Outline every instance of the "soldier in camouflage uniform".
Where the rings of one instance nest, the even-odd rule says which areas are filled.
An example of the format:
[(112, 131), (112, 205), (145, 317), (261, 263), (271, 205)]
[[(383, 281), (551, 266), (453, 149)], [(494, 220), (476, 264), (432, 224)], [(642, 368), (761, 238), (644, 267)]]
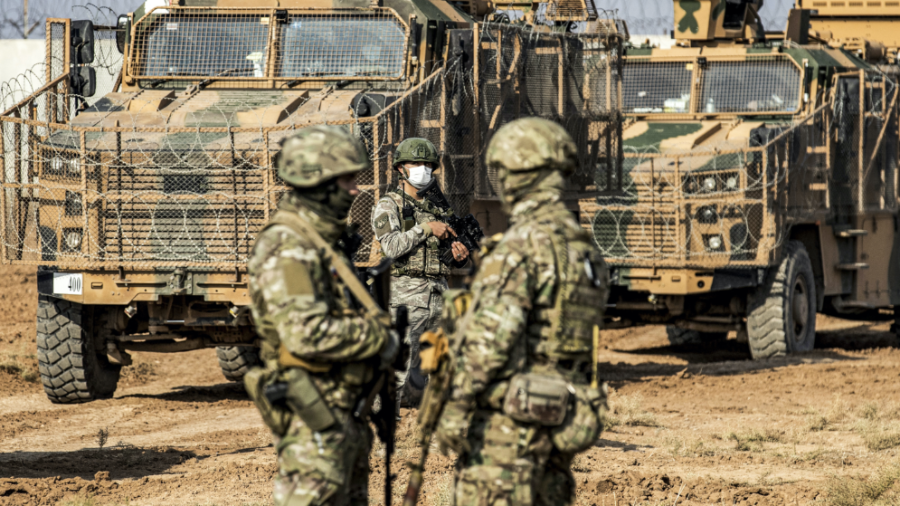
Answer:
[[(395, 318), (398, 307), (405, 306), (408, 312), (408, 329), (404, 340), (410, 347), (411, 351), (406, 370), (397, 372), (397, 392), (404, 405), (417, 406), (425, 386), (426, 379), (421, 372), (418, 350), (418, 339), (424, 331), (437, 325), (442, 311), (442, 294), (447, 288), (447, 276), (451, 269), (439, 261), (439, 240), (456, 234), (444, 221), (448, 215), (416, 193), (431, 182), (433, 171), (439, 168), (439, 156), (432, 143), (423, 138), (409, 138), (399, 144), (394, 155), (394, 169), (399, 172), (400, 186), (381, 198), (372, 213), (372, 226), (384, 255), (395, 259), (391, 274), (391, 310)], [(462, 266), (468, 256), (468, 251), (460, 242), (452, 242), (454, 258)]]
[[(452, 449), (459, 454), (456, 506), (571, 504), (574, 497), (574, 479), (569, 468), (575, 454), (591, 446), (601, 430), (599, 412), (605, 400), (601, 393), (587, 384), (593, 353), (593, 328), (601, 323), (607, 295), (605, 263), (590, 238), (561, 200), (566, 178), (576, 167), (576, 147), (567, 132), (556, 123), (537, 118), (524, 118), (503, 126), (494, 136), (487, 150), (486, 163), (497, 171), (502, 185), (500, 194), (505, 211), (510, 215), (510, 228), (494, 246), (489, 243), (472, 286), (472, 307), (460, 323), (452, 345), (458, 348), (450, 398), (444, 408), (435, 436), (442, 452)], [(565, 413), (565, 421), (528, 418), (533, 415), (514, 408), (524, 399), (537, 402), (557, 391), (560, 399), (556, 413)], [(531, 397), (533, 386), (509, 387), (519, 378), (527, 378), (543, 392)]]
[[(274, 431), (279, 468), (274, 491), (275, 505), (367, 505), (368, 459), (373, 437), (366, 420), (352, 416), (378, 369), (390, 361), (399, 346), (399, 339), (390, 331), (388, 314), (366, 314), (353, 308), (343, 278), (333, 274), (335, 263), (349, 261), (338, 252), (333, 260), (315, 241), (313, 234), (294, 224), (297, 217), (334, 249), (345, 231), (348, 213), (357, 193), (356, 174), (370, 165), (362, 144), (338, 127), (318, 126), (303, 129), (285, 142), (277, 162), (279, 176), (294, 189), (284, 196), (272, 221), (258, 236), (248, 265), (253, 318), (262, 341), (261, 356), (273, 381), (299, 388), (303, 409), (260, 407), (264, 419)], [(259, 390), (251, 384), (257, 375), (248, 374), (247, 387), (259, 407)]]

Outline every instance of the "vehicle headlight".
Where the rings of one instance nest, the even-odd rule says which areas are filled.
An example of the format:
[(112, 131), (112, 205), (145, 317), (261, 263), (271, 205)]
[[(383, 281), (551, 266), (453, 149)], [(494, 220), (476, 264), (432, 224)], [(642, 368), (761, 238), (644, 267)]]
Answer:
[(69, 231), (65, 236), (65, 242), (68, 249), (74, 251), (79, 250), (82, 242), (82, 233), (79, 231)]
[(50, 167), (51, 171), (59, 174), (68, 173), (75, 174), (79, 173), (80, 167), (80, 161), (76, 158), (66, 158), (57, 156), (50, 159)]
[(714, 206), (705, 206), (699, 209), (698, 216), (698, 222), (705, 224), (712, 224), (718, 221), (718, 215)]
[(714, 177), (708, 177), (703, 180), (703, 189), (708, 192), (711, 192), (716, 190), (716, 181)]
[(722, 245), (722, 239), (720, 235), (715, 235), (708, 238), (708, 250), (717, 250), (721, 249)]
[(736, 189), (738, 184), (738, 180), (736, 176), (732, 176), (727, 178), (726, 183), (726, 187), (729, 189)]

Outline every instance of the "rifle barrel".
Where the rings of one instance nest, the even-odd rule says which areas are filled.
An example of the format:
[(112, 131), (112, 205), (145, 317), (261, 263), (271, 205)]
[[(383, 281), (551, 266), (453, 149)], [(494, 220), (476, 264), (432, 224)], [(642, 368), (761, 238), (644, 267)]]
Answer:
[(424, 459), (426, 455), (423, 453), (423, 460), (417, 465), (413, 465), (406, 493), (403, 501), (402, 506), (416, 506), (423, 481), (423, 473), (422, 469), (424, 465)]

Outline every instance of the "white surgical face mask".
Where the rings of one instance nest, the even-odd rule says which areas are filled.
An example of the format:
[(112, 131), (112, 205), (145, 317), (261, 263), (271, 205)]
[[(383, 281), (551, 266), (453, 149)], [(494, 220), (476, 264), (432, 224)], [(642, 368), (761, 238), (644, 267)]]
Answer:
[(431, 182), (432, 178), (432, 169), (422, 165), (407, 169), (409, 174), (408, 179), (411, 185), (418, 189), (421, 189)]

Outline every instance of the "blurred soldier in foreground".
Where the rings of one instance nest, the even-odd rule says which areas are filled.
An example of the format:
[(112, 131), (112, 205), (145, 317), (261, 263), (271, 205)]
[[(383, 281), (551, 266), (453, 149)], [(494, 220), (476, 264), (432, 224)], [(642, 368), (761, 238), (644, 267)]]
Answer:
[(602, 429), (599, 412), (605, 404), (605, 394), (588, 384), (593, 355), (593, 331), (601, 324), (607, 296), (605, 264), (597, 248), (561, 200), (566, 178), (576, 169), (576, 146), (563, 128), (552, 121), (525, 117), (501, 127), (491, 141), (486, 154), (486, 165), (496, 169), (501, 182), (500, 198), (510, 218), (510, 227), (496, 245), (488, 245), (472, 287), (471, 306), (458, 327), (454, 344), (456, 360), (450, 396), (439, 420), (436, 435), (442, 453), (450, 449), (459, 454), (456, 506), (572, 504), (575, 487), (570, 465), (576, 453), (591, 447)]
[(285, 142), (277, 161), (278, 175), (293, 189), (279, 203), (279, 209), (265, 229), (259, 233), (248, 265), (253, 317), (262, 342), (261, 355), (266, 367), (252, 370), (245, 378), (247, 389), (275, 437), (279, 468), (274, 491), (275, 504), (292, 506), (344, 504), (367, 505), (369, 463), (372, 435), (361, 403), (365, 401), (378, 370), (390, 363), (398, 347), (397, 336), (389, 331), (389, 316), (376, 308), (356, 278), (339, 246), (353, 241), (346, 233), (348, 212), (357, 194), (356, 174), (370, 165), (362, 144), (338, 127), (318, 126), (303, 129)]
[[(399, 172), (400, 186), (380, 199), (372, 213), (372, 227), (385, 256), (395, 259), (391, 272), (391, 309), (395, 316), (398, 307), (406, 306), (408, 313), (408, 328), (404, 340), (411, 348), (410, 358), (405, 371), (397, 371), (398, 408), (402, 405), (417, 406), (427, 381), (420, 369), (418, 347), (420, 335), (426, 330), (438, 325), (442, 309), (442, 293), (448, 288), (447, 277), (452, 266), (463, 266), (470, 252), (462, 243), (454, 240), (456, 233), (446, 222), (453, 214), (432, 173), (440, 167), (438, 152), (430, 141), (420, 138), (409, 138), (399, 144), (394, 154), (393, 167)], [(440, 261), (443, 254), (446, 261)]]

